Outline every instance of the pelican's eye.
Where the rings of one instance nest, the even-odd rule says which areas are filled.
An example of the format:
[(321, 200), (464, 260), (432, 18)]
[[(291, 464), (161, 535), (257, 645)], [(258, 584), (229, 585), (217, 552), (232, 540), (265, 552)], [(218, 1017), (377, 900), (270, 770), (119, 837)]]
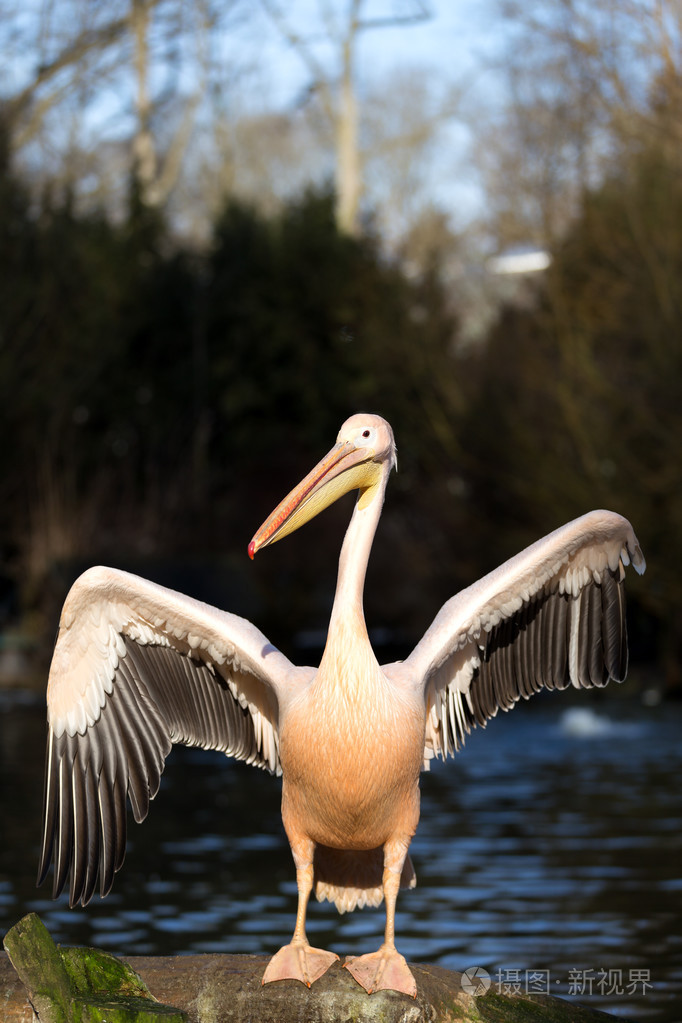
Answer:
[(350, 442), (355, 445), (355, 447), (364, 451), (369, 451), (375, 448), (377, 441), (377, 430), (371, 426), (365, 426), (361, 424), (353, 432), (349, 437)]

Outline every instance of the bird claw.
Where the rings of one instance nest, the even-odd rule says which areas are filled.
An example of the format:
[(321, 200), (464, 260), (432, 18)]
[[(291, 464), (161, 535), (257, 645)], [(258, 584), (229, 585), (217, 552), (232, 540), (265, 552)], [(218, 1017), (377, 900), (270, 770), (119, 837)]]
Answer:
[(339, 959), (338, 955), (328, 951), (312, 947), (304, 942), (293, 942), (282, 947), (272, 958), (268, 964), (262, 979), (262, 985), (280, 980), (287, 979), (299, 980), (309, 987), (324, 974), (333, 963)]
[(403, 956), (396, 949), (383, 946), (376, 952), (357, 957), (348, 957), (343, 964), (349, 971), (357, 982), (369, 993), (380, 990), (395, 990), (415, 998), (417, 993), (416, 982)]

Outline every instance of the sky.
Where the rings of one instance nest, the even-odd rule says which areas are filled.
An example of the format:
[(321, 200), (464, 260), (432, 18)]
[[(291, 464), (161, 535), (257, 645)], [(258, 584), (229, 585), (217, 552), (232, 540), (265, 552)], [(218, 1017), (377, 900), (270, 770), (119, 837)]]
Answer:
[[(425, 0), (433, 17), (417, 24), (367, 30), (359, 35), (356, 71), (358, 94), (392, 75), (417, 69), (425, 73), (435, 95), (444, 96), (450, 87), (462, 94), (462, 110), (469, 110), (469, 119), (453, 117), (440, 129), (436, 150), (423, 172), (434, 203), (449, 212), (455, 227), (462, 227), (479, 212), (483, 197), (467, 157), (471, 138), (471, 111), (478, 103), (491, 104), (500, 93), (499, 79), (493, 68), (496, 49), (501, 38), (500, 19), (495, 14), (496, 0)], [(218, 58), (224, 62), (226, 78), (243, 64), (254, 68), (244, 79), (245, 87), (237, 74), (236, 94), (241, 105), (252, 110), (295, 110), (310, 83), (310, 71), (266, 14), (260, 0), (241, 0), (247, 18), (227, 17)], [(127, 86), (119, 81), (101, 92), (97, 102), (78, 112), (80, 124), (97, 143), (130, 135), (132, 128), (132, 79)], [(293, 28), (306, 39), (312, 39), (316, 56), (326, 69), (338, 62), (338, 51), (325, 42), (320, 13), (326, 6), (333, 11), (346, 10), (349, 0), (277, 0)], [(4, 88), (10, 92), (21, 87), (34, 71), (35, 55), (15, 49), (12, 59), (2, 72)], [(377, 19), (413, 12), (416, 0), (363, 0), (362, 17)], [(157, 91), (164, 91), (166, 71), (160, 66)], [(193, 89), (191, 60), (188, 64), (187, 90)], [(64, 132), (73, 131), (73, 125), (65, 123)], [(37, 0), (29, 4), (35, 15)]]
[[(430, 0), (428, 4), (433, 16), (429, 19), (412, 25), (373, 29), (362, 33), (360, 44), (360, 69), (365, 72), (370, 67), (374, 73), (382, 73), (397, 67), (412, 65), (433, 69), (434, 73), (457, 81), (466, 76), (482, 76), (485, 62), (491, 55), (492, 3), (486, 0)], [(269, 18), (263, 12), (248, 30), (257, 34), (280, 81), (290, 81), (293, 87), (306, 78), (299, 58), (282, 43)], [(319, 7), (318, 0), (297, 0), (284, 6), (293, 12), (291, 22), (302, 36), (321, 29), (317, 14)], [(392, 12), (409, 12), (412, 7), (408, 0), (401, 3), (396, 0), (365, 0), (365, 18), (390, 17)], [(324, 52), (321, 45), (317, 52)]]
[[(369, 30), (361, 33), (358, 47), (357, 76), (359, 91), (392, 73), (414, 69), (425, 71), (433, 80), (433, 88), (443, 92), (449, 86), (462, 92), (462, 110), (472, 112), (477, 106), (494, 104), (500, 95), (500, 81), (494, 67), (502, 32), (499, 18), (494, 17), (495, 0), (430, 0), (431, 19), (415, 24)], [(463, 226), (480, 211), (482, 193), (466, 157), (471, 138), (470, 125), (454, 118), (440, 133), (438, 158), (432, 170), (434, 199), (449, 212), (457, 226)], [(285, 41), (268, 16), (262, 12), (246, 25), (244, 31), (248, 47), (258, 44), (259, 70), (264, 86), (262, 97), (270, 108), (274, 105), (286, 110), (296, 104), (310, 82), (310, 73), (294, 49)], [(325, 41), (319, 18), (320, 0), (296, 0), (281, 7), (291, 12), (290, 24), (302, 36), (319, 40), (314, 47), (316, 55), (325, 68), (336, 58)], [(388, 17), (396, 13), (407, 13), (415, 8), (409, 0), (365, 0), (364, 16), (370, 18)], [(332, 5), (336, 10), (342, 5), (336, 2)]]

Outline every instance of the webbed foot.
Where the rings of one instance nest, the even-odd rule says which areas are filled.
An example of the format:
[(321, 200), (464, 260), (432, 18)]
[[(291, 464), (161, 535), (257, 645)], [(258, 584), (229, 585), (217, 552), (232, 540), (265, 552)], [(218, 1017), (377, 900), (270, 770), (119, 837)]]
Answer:
[(327, 970), (339, 957), (334, 953), (320, 949), (314, 948), (304, 941), (291, 943), (282, 947), (271, 959), (262, 978), (262, 985), (284, 979), (293, 979), (301, 981), (309, 987), (324, 974)]
[(343, 965), (353, 976), (358, 983), (369, 993), (383, 989), (394, 990), (415, 997), (417, 993), (416, 982), (403, 956), (393, 947), (382, 945), (377, 952), (356, 957), (348, 957)]

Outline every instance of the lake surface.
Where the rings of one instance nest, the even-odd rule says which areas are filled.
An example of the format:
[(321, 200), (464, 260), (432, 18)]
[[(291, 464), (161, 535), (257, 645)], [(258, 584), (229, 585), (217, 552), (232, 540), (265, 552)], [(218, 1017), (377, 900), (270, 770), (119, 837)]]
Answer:
[[(616, 700), (543, 695), (471, 734), (459, 757), (423, 775), (422, 819), (411, 850), (418, 878), (417, 889), (400, 894), (397, 917), (398, 946), (408, 959), (438, 963), (457, 970), (482, 966), (494, 983), (546, 991), (646, 1023), (677, 1023), (682, 1017), (682, 799), (682, 706), (647, 707)], [(44, 712), (42, 699), (19, 692), (0, 692), (0, 927), (3, 933), (28, 911), (38, 911), (55, 939), (66, 944), (94, 944), (117, 954), (161, 954), (199, 952), (270, 953), (290, 939), (297, 904), (293, 865), (279, 818), (279, 782), (261, 772), (197, 750), (174, 749), (148, 820), (137, 826), (130, 816), (128, 856), (109, 897), (70, 911), (65, 897), (50, 901), (50, 882), (35, 890), (43, 777)], [(327, 902), (310, 906), (308, 932), (313, 943), (349, 955), (375, 950), (383, 934), (384, 910), (363, 910), (341, 917)]]

